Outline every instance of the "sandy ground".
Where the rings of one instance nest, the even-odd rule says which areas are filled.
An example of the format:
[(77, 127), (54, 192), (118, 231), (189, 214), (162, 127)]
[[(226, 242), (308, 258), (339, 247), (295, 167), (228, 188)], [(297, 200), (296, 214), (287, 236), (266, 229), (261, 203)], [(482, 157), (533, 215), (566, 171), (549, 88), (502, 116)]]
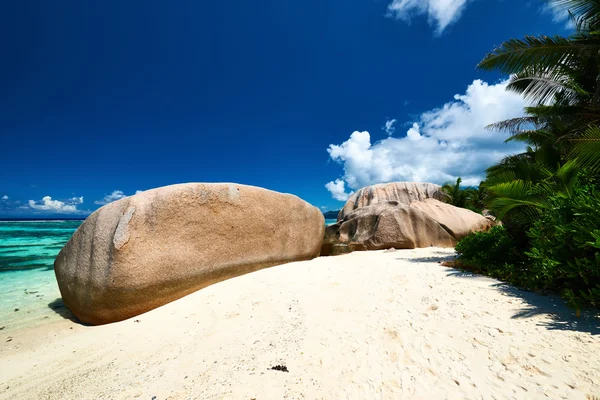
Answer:
[[(592, 399), (600, 394), (600, 324), (597, 316), (585, 315), (577, 320), (559, 299), (520, 291), (491, 279), (466, 274), (440, 266), (438, 262), (454, 253), (450, 250), (434, 248), (391, 252), (366, 252), (283, 265), (222, 282), (133, 319), (100, 327), (85, 327), (67, 319), (11, 333), (0, 332), (0, 398), (5, 399), (273, 399), (539, 399)], [(285, 371), (270, 369), (281, 365)]]

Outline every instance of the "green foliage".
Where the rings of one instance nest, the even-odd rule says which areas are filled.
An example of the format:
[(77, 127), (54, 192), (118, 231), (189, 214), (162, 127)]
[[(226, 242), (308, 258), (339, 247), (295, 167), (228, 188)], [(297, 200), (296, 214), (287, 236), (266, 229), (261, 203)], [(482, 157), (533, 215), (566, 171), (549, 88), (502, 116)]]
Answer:
[(456, 250), (459, 256), (458, 261), (458, 267), (477, 273), (489, 275), (504, 280), (515, 282), (522, 276), (526, 258), (521, 255), (517, 247), (517, 243), (513, 237), (507, 232), (503, 226), (495, 226), (488, 231), (473, 233), (459, 241), (456, 247)]
[(481, 185), (485, 190), (483, 202), (504, 224), (504, 228), (496, 227), (488, 232), (470, 235), (459, 242), (456, 249), (459, 254), (457, 266), (494, 277), (534, 290), (539, 289), (559, 292), (571, 306), (578, 308), (584, 305), (600, 306), (600, 160), (600, 0), (550, 0), (554, 7), (568, 11), (576, 31), (569, 37), (527, 36), (523, 39), (508, 40), (485, 57), (477, 67), (502, 72), (511, 75), (507, 90), (521, 94), (532, 105), (525, 108), (525, 116), (492, 124), (487, 128), (511, 134), (506, 141), (519, 141), (528, 145), (525, 152), (507, 157), (486, 171), (486, 180)]
[(477, 67), (488, 70), (498, 70), (510, 74), (517, 74), (530, 67), (536, 65), (542, 65), (546, 67), (546, 71), (553, 71), (568, 63), (581, 49), (579, 44), (579, 46), (568, 39), (558, 36), (553, 37), (543, 36), (537, 37), (531, 36), (527, 36), (523, 39), (511, 39), (505, 42), (482, 60)]
[(470, 209), (470, 210), (475, 212), (480, 213), (486, 208), (485, 203), (486, 199), (488, 195), (488, 191), (483, 182), (476, 188), (470, 188), (466, 190), (468, 191), (466, 208)]
[(513, 235), (502, 226), (497, 226), (486, 232), (474, 233), (459, 241), (456, 247), (458, 255), (457, 267), (488, 275), (531, 290), (547, 290), (557, 292), (574, 308), (585, 306), (600, 306), (600, 193), (595, 185), (587, 184), (574, 188), (571, 196), (559, 193), (550, 196), (547, 201), (547, 207), (527, 232), (529, 241), (524, 243), (522, 239)]
[(582, 304), (600, 306), (600, 194), (590, 184), (576, 189), (572, 197), (553, 195), (548, 202), (551, 206), (532, 227), (529, 232), (531, 250), (526, 253), (532, 260), (530, 274), (530, 286), (535, 289), (550, 289), (561, 293), (567, 300), (571, 306), (579, 308)]
[(488, 169), (488, 180), (486, 184), (489, 191), (487, 203), (488, 207), (495, 212), (498, 218), (502, 219), (508, 216), (507, 222), (513, 222), (517, 224), (519, 229), (528, 229), (549, 206), (548, 201), (549, 196), (556, 194), (564, 196), (570, 196), (578, 181), (578, 167), (575, 161), (569, 161), (554, 169), (540, 162), (517, 159)]
[(582, 30), (585, 26), (586, 30), (593, 31), (600, 29), (600, 0), (553, 0), (553, 2), (556, 7), (568, 10), (574, 23), (578, 30)]
[(458, 177), (455, 184), (447, 183), (442, 186), (442, 192), (446, 195), (445, 202), (453, 205), (457, 207), (466, 208), (477, 213), (481, 213), (485, 206), (484, 202), (487, 195), (487, 190), (481, 185), (477, 188), (461, 188), (462, 178)]
[[(525, 108), (526, 116), (496, 123), (489, 127), (501, 131), (508, 131), (512, 136), (508, 139), (526, 142), (530, 147), (522, 161), (534, 164), (542, 164), (554, 170), (557, 164), (563, 165), (570, 160), (576, 160), (582, 168), (588, 168), (596, 175), (600, 174), (600, 84), (598, 76), (600, 69), (600, 0), (550, 0), (554, 8), (568, 11), (575, 26), (575, 32), (568, 37), (527, 36), (523, 39), (512, 39), (505, 42), (485, 57), (478, 66), (482, 69), (499, 71), (511, 75), (507, 89), (520, 94), (533, 105)], [(519, 176), (518, 179), (536, 182), (536, 178)]]
[(442, 190), (446, 195), (448, 203), (453, 205), (457, 207), (465, 208), (467, 201), (467, 192), (460, 187), (462, 180), (459, 176), (455, 184), (446, 183), (446, 184), (442, 186)]
[(596, 174), (600, 174), (600, 128), (596, 126), (590, 126), (587, 130), (578, 137), (570, 140), (574, 145), (571, 156), (577, 158), (580, 165), (585, 168), (588, 168)]

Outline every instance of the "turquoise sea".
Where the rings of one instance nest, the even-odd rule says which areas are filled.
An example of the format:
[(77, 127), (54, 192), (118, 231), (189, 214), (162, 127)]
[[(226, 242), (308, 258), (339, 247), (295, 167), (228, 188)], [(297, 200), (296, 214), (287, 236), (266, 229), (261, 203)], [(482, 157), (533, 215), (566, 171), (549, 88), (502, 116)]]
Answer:
[[(30, 327), (43, 323), (62, 318), (65, 310), (61, 300), (53, 269), (54, 260), (59, 252), (82, 222), (78, 220), (66, 220), (36, 221), (0, 221), (0, 330), (5, 333), (24, 327)], [(335, 219), (331, 220), (327, 219), (326, 226), (335, 223)]]
[(75, 231), (82, 221), (78, 220), (54, 220), (52, 221), (0, 221), (0, 329), (5, 332), (11, 331), (26, 326), (34, 326), (40, 323), (62, 318), (61, 314), (64, 309), (60, 300), (60, 296), (53, 269), (53, 263), (56, 256)]

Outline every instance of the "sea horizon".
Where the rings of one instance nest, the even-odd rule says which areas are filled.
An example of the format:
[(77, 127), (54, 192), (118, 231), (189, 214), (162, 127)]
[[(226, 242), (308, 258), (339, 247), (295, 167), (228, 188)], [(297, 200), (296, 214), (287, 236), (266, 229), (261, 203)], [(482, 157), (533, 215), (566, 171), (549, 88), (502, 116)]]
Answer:
[(0, 222), (12, 222), (39, 221), (81, 221), (85, 220), (88, 216), (84, 217), (28, 217), (0, 217)]

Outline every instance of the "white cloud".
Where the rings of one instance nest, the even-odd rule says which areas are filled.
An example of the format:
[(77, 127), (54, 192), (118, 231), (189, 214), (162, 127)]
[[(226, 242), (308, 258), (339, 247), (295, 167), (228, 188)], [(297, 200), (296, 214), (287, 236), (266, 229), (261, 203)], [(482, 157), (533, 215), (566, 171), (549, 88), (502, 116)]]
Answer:
[(340, 201), (346, 201), (353, 192), (347, 193), (346, 194), (345, 183), (342, 179), (336, 179), (336, 180), (328, 183), (324, 186), (328, 189), (327, 190), (331, 192), (333, 198)]
[(558, 6), (555, 1), (551, 1), (542, 5), (542, 12), (551, 16), (554, 23), (563, 25), (566, 30), (573, 30), (574, 26), (571, 20), (568, 10), (563, 6)]
[[(66, 201), (52, 200), (51, 196), (46, 196), (42, 198), (42, 200), (37, 202), (33, 200), (29, 200), (28, 203), (29, 208), (40, 211), (47, 211), (57, 213), (81, 213), (86, 211), (77, 210), (77, 205), (83, 203), (83, 197), (75, 197)], [(21, 208), (27, 208), (26, 206)]]
[(390, 136), (394, 133), (396, 129), (394, 126), (396, 124), (397, 120), (396, 119), (392, 119), (386, 121), (384, 129), (386, 133)]
[[(122, 191), (120, 190), (114, 190), (111, 194), (105, 195), (104, 199), (94, 201), (95, 204), (100, 205), (105, 205), (129, 196)], [(141, 190), (136, 190), (135, 194), (138, 194), (144, 192)]]
[(2, 200), (7, 200), (10, 198), (6, 195), (5, 194), (2, 198)]
[(119, 190), (115, 190), (110, 194), (105, 196), (103, 199), (94, 201), (95, 204), (100, 205), (105, 205), (120, 199), (127, 197), (127, 195), (125, 195), (123, 191)]
[(441, 34), (447, 26), (459, 19), (462, 12), (471, 0), (393, 0), (388, 6), (388, 16), (403, 20), (410, 23), (412, 17), (426, 15), (430, 24), (435, 26), (435, 30), (436, 34)]
[(522, 150), (523, 146), (518, 143), (505, 144), (506, 134), (484, 129), (491, 123), (511, 118), (522, 116), (525, 102), (519, 95), (505, 90), (507, 81), (491, 85), (476, 79), (462, 95), (456, 95), (454, 100), (438, 108), (423, 113), (402, 138), (391, 137), (372, 144), (369, 132), (354, 132), (347, 141), (339, 145), (331, 144), (327, 151), (333, 160), (343, 165), (344, 171), (343, 177), (327, 184), (327, 188), (335, 199), (343, 201), (348, 197), (344, 185), (355, 190), (365, 186), (383, 182), (400, 181), (421, 181), (442, 184), (462, 177), (465, 185), (477, 185), (485, 177), (484, 170), (505, 156)]

